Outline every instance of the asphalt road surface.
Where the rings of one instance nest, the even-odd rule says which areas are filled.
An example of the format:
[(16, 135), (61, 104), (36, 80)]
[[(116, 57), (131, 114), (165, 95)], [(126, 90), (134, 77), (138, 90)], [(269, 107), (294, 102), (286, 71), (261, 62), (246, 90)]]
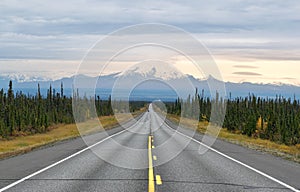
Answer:
[[(300, 165), (277, 157), (259, 152), (219, 140), (211, 147), (203, 145), (201, 141), (202, 135), (194, 134), (190, 129), (177, 129), (170, 121), (164, 121), (162, 116), (154, 112), (150, 104), (150, 109), (134, 122), (130, 122), (125, 125), (125, 129), (120, 127), (110, 130), (106, 133), (98, 133), (85, 137), (92, 144), (87, 147), (81, 138), (61, 142), (21, 155), (0, 161), (0, 191), (24, 191), (28, 192), (43, 191), (47, 192), (56, 191), (127, 191), (164, 191), (168, 192), (175, 191), (185, 192), (192, 191), (276, 191), (280, 192), (289, 191), (298, 191), (300, 187)], [(199, 146), (205, 146), (209, 150), (204, 154), (199, 154)]]

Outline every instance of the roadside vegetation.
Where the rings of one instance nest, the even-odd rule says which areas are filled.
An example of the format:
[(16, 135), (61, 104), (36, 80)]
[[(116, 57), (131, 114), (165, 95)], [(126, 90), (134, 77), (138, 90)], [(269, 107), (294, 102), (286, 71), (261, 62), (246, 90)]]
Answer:
[[(47, 96), (43, 97), (41, 94), (39, 84), (37, 87), (37, 91), (36, 95), (27, 95), (21, 92), (14, 93), (13, 88), (12, 81), (10, 81), (8, 90), (6, 93), (2, 88), (0, 91), (0, 140), (10, 139), (19, 136), (31, 135), (39, 133), (45, 133), (47, 132), (57, 125), (75, 123), (74, 118), (74, 114), (76, 117), (76, 122), (83, 122), (94, 118), (113, 115), (113, 110), (111, 104), (111, 99), (109, 96), (108, 100), (103, 100), (98, 96), (93, 97), (79, 96), (78, 92), (74, 93), (72, 97), (68, 97), (64, 95), (63, 84), (58, 92), (50, 86), (47, 92)], [(145, 102), (131, 102), (129, 111), (133, 112), (141, 108), (145, 105)], [(72, 100), (77, 107), (74, 112), (72, 108)], [(92, 109), (87, 107), (96, 107), (96, 113), (91, 113)]]
[[(174, 102), (166, 103), (168, 118), (178, 123), (180, 115), (183, 124), (192, 125), (200, 132), (204, 133), (209, 122), (212, 109), (212, 105), (220, 120), (222, 112), (226, 114), (219, 137), (228, 141), (289, 158), (294, 160), (300, 162), (300, 101), (295, 99), (279, 97), (273, 98), (263, 98), (252, 95), (242, 98), (243, 97), (225, 99), (219, 98), (218, 92), (214, 98), (204, 97), (204, 91), (199, 95), (197, 88), (195, 94), (189, 97), (185, 100), (179, 98)], [(41, 95), (39, 85), (35, 95), (27, 95), (21, 92), (14, 92), (11, 80), (7, 92), (2, 89), (0, 91), (0, 157), (8, 156), (32, 150), (34, 148), (57, 141), (80, 136), (74, 120), (74, 115), (76, 118), (76, 123), (84, 124), (84, 130), (80, 130), (82, 134), (88, 134), (95, 131), (99, 131), (97, 121), (95, 119), (99, 118), (104, 129), (107, 129), (119, 123), (114, 116), (110, 97), (106, 100), (102, 100), (99, 96), (89, 97), (83, 96), (79, 96), (78, 92), (69, 97), (64, 95), (63, 84), (58, 92), (50, 86), (45, 97)], [(137, 115), (146, 110), (146, 102), (140, 102), (136, 101), (130, 103), (129, 110), (132, 114)], [(120, 101), (117, 105), (120, 109), (114, 109), (116, 113), (128, 107)], [(91, 113), (91, 109), (86, 106), (96, 106), (96, 114)], [(130, 118), (123, 114), (121, 121), (125, 121)], [(72, 101), (79, 107), (72, 109)], [(200, 108), (196, 108), (197, 104)]]
[[(119, 115), (117, 120), (113, 114), (111, 103), (111, 99), (103, 100), (98, 96), (88, 98), (84, 96), (80, 97), (78, 93), (73, 93), (73, 102), (77, 102), (79, 107), (75, 108), (79, 112), (75, 112), (77, 116), (76, 123), (79, 123), (79, 126), (84, 127), (84, 130), (80, 130), (80, 135), (74, 120), (74, 112), (72, 108), (72, 97), (68, 97), (64, 95), (63, 85), (58, 93), (50, 86), (47, 96), (43, 97), (40, 92), (40, 88), (38, 85), (36, 95), (27, 95), (20, 92), (14, 93), (12, 83), (10, 80), (8, 91), (0, 90), (0, 158), (6, 157), (26, 152), (38, 147), (58, 141), (77, 137), (83, 134), (89, 134), (100, 130), (112, 128), (122, 122), (128, 121), (132, 115), (137, 116), (146, 110), (145, 102), (130, 102), (129, 109), (131, 113)], [(92, 101), (94, 102), (97, 114), (92, 114), (87, 106), (91, 106)], [(99, 119), (103, 128), (99, 128), (97, 118)]]
[[(98, 118), (101, 123), (102, 128), (99, 128), (99, 124), (93, 119), (83, 122), (78, 126), (84, 125), (86, 129), (82, 132), (79, 133), (78, 129), (76, 124), (60, 124), (50, 127), (47, 132), (27, 135), (21, 136), (15, 136), (8, 139), (2, 139), (0, 142), (0, 159), (3, 158), (13, 156), (19, 154), (28, 152), (36, 148), (63, 140), (75, 138), (81, 135), (85, 135), (93, 133), (103, 129), (107, 130), (119, 125), (119, 123), (128, 121), (130, 114), (126, 114), (116, 119), (113, 115), (107, 116), (102, 116)], [(144, 112), (146, 108), (142, 108), (136, 111), (131, 115), (136, 116)]]
[[(167, 104), (168, 113), (168, 117), (177, 123), (180, 115), (184, 119), (183, 123), (190, 125), (196, 125), (198, 131), (204, 133), (210, 117), (212, 106), (216, 107), (216, 112), (220, 114), (225, 113), (225, 117), (219, 137), (231, 142), (236, 143), (263, 151), (267, 151), (273, 154), (279, 155), (300, 162), (300, 104), (299, 100), (288, 98), (284, 98), (280, 96), (276, 96), (276, 98), (262, 98), (254, 95), (250, 95), (247, 97), (230, 98), (225, 100), (219, 97), (218, 92), (213, 99), (204, 96), (204, 91), (200, 95), (197, 90), (194, 96), (190, 96), (187, 100), (177, 99), (176, 102)], [(200, 107), (200, 113), (196, 117), (195, 108), (198, 103)], [(182, 106), (185, 106), (185, 111), (180, 110)], [(199, 122), (194, 120), (199, 118)], [(225, 103), (227, 104), (226, 109), (225, 108)]]
[[(252, 137), (247, 136), (240, 133), (230, 131), (223, 127), (220, 131), (218, 138), (226, 141), (260, 151), (269, 153), (278, 156), (300, 163), (300, 144), (294, 145), (287, 145), (274, 142), (269, 140)], [(191, 128), (193, 129), (197, 128), (197, 131), (203, 134), (206, 132), (206, 128), (209, 122), (205, 121), (200, 122), (189, 118), (183, 118), (185, 117), (180, 118), (180, 116), (172, 114), (167, 114), (167, 118), (178, 125), (179, 122), (187, 128)]]

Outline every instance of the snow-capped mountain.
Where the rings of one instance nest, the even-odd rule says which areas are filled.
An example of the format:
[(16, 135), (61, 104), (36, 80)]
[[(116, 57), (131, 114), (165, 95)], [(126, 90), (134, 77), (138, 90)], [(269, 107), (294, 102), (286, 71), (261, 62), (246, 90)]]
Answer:
[(26, 82), (48, 81), (53, 81), (61, 79), (61, 77), (71, 77), (72, 75), (71, 73), (63, 72), (58, 72), (54, 73), (49, 71), (49, 72), (44, 71), (42, 72), (31, 72), (15, 73), (11, 72), (3, 73), (0, 74), (0, 80), (6, 79), (13, 80), (13, 81), (21, 83)]
[(34, 74), (35, 75), (21, 74), (7, 73), (5, 74), (1, 74), (1, 79), (10, 79), (21, 83), (24, 82), (28, 82), (45, 81), (50, 81), (53, 80), (48, 77), (38, 76), (40, 75)]
[[(208, 84), (209, 81), (219, 81), (210, 76), (206, 79), (197, 79), (190, 75), (182, 74), (175, 69), (171, 68), (165, 70), (164, 66), (154, 65), (139, 65), (129, 69), (125, 72), (115, 73), (98, 77), (92, 77), (84, 75), (79, 75), (53, 80), (42, 78), (38, 76), (29, 77), (31, 76), (10, 75), (8, 76), (0, 75), (0, 88), (7, 88), (9, 80), (13, 80), (13, 85), (15, 89), (21, 90), (25, 88), (29, 88), (36, 89), (38, 82), (42, 88), (49, 88), (50, 84), (51, 84), (53, 88), (59, 89), (62, 82), (66, 89), (71, 89), (75, 78), (80, 82), (79, 87), (95, 87), (95, 85), (91, 85), (91, 82), (97, 82), (96, 88), (103, 89), (110, 89), (115, 85), (116, 81), (121, 81), (124, 89), (134, 83), (147, 79), (158, 79), (169, 84), (171, 82), (179, 88), (186, 88), (186, 83), (182, 79), (187, 79), (199, 90), (204, 90), (207, 94), (210, 92)], [(283, 84), (275, 85), (277, 84), (259, 84), (247, 82), (237, 83), (225, 82), (226, 92), (233, 97), (244, 96), (251, 94), (268, 97), (274, 97), (277, 95), (281, 95), (287, 97), (295, 97), (300, 98), (300, 88), (299, 86)], [(150, 82), (147, 84), (140, 85), (140, 89), (155, 90), (161, 90), (167, 87), (154, 82)], [(192, 95), (194, 90), (191, 90)]]
[(180, 79), (185, 77), (187, 76), (183, 74), (178, 70), (176, 68), (169, 65), (165, 63), (150, 63), (146, 62), (133, 67), (123, 72), (119, 73), (116, 77), (134, 77), (139, 76), (145, 78), (155, 78), (165, 80)]

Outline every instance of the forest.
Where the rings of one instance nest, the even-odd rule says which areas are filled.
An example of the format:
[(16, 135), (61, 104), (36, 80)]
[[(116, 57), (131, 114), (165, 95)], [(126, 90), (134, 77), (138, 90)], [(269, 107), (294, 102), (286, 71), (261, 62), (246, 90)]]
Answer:
[[(219, 124), (231, 132), (244, 134), (250, 137), (261, 138), (288, 145), (295, 145), (300, 143), (300, 104), (299, 100), (277, 96), (274, 98), (263, 98), (250, 94), (246, 97), (241, 97), (224, 99), (219, 97), (218, 92), (214, 98), (204, 96), (204, 90), (199, 94), (197, 88), (195, 94), (184, 100), (179, 98), (174, 102), (166, 103), (168, 113), (199, 119), (199, 121), (209, 121), (211, 115), (212, 107), (216, 107), (215, 111), (220, 114), (225, 113), (225, 119)], [(0, 89), (0, 138), (7, 138), (14, 135), (42, 133), (48, 131), (49, 127), (59, 124), (67, 124), (74, 123), (74, 114), (77, 120), (82, 121), (99, 116), (113, 115), (111, 97), (106, 100), (102, 100), (100, 96), (88, 97), (80, 97), (78, 93), (73, 93), (73, 96), (68, 97), (64, 95), (64, 89), (62, 83), (59, 91), (57, 91), (50, 86), (47, 92), (47, 96), (42, 97), (39, 84), (37, 87), (37, 93), (34, 95), (27, 95), (21, 92), (14, 93), (12, 82), (10, 80), (8, 90)], [(145, 102), (140, 102), (136, 101), (130, 103), (130, 111), (132, 112), (145, 106)], [(92, 110), (86, 107), (86, 103), (95, 103), (97, 115), (88, 112)], [(82, 108), (77, 108), (78, 111), (73, 111), (72, 106), (72, 97), (74, 102), (80, 107), (82, 103)], [(199, 108), (194, 107), (199, 105)], [(182, 108), (186, 109), (183, 112)]]
[[(30, 95), (19, 92), (14, 93), (12, 81), (10, 81), (7, 92), (2, 89), (0, 91), (0, 138), (7, 138), (14, 136), (48, 132), (50, 126), (61, 124), (67, 124), (74, 123), (74, 112), (72, 108), (72, 98), (74, 98), (73, 102), (76, 102), (76, 105), (81, 107), (76, 107), (76, 121), (84, 121), (91, 118), (95, 118), (97, 116), (103, 116), (112, 115), (113, 111), (111, 105), (111, 97), (107, 100), (102, 100), (99, 95), (93, 97), (79, 96), (78, 92), (74, 93), (71, 98), (64, 95), (64, 89), (62, 83), (59, 91), (57, 91), (50, 86), (47, 92), (47, 96), (43, 97), (41, 93), (39, 84), (37, 87), (37, 93), (34, 95)], [(130, 102), (130, 111), (132, 112), (143, 107), (146, 102)], [(88, 112), (92, 109), (87, 108), (91, 103), (95, 103), (97, 115)]]
[[(235, 133), (240, 133), (250, 137), (266, 139), (279, 143), (290, 145), (295, 145), (300, 143), (300, 104), (299, 100), (277, 96), (274, 98), (263, 98), (250, 94), (246, 97), (242, 97), (223, 99), (218, 97), (218, 92), (212, 100), (208, 97), (204, 97), (204, 90), (200, 95), (196, 89), (195, 95), (189, 96), (187, 100), (183, 100), (179, 98), (173, 103), (167, 104), (168, 113), (199, 119), (199, 121), (209, 121), (212, 109), (212, 105), (217, 108), (216, 113), (225, 113), (224, 123), (220, 125), (228, 130)], [(199, 117), (195, 117), (195, 108), (198, 102), (200, 110)], [(183, 105), (186, 110), (181, 110)]]

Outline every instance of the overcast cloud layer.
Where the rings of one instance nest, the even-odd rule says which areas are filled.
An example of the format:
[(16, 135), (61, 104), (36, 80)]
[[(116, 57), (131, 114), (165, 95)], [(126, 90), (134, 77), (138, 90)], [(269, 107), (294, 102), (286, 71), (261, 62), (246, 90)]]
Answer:
[[(1, 66), (0, 73), (5, 73), (26, 70), (37, 70), (39, 63), (46, 66), (42, 67), (44, 71), (57, 71), (59, 60), (69, 70), (67, 74), (72, 74), (87, 50), (100, 38), (122, 27), (143, 23), (163, 23), (177, 26), (191, 33), (207, 46), (218, 62), (220, 68), (232, 65), (242, 65), (249, 66), (249, 62), (260, 60), (262, 66), (264, 60), (282, 63), (282, 61), (297, 63), (300, 59), (300, 2), (296, 0), (281, 0), (275, 1), (271, 0), (243, 1), (232, 0), (222, 1), (192, 1), (188, 2), (180, 1), (107, 1), (85, 0), (62, 1), (54, 0), (37, 1), (31, 0), (24, 1), (10, 0), (1, 0), (0, 5), (0, 61)], [(251, 69), (240, 68), (230, 72), (224, 71), (224, 79), (240, 81), (239, 76), (247, 74), (260, 74), (264, 77), (265, 71), (260, 71), (256, 62)], [(278, 63), (278, 71), (281, 71), (282, 66)], [(264, 78), (270, 79), (272, 74)], [(54, 60), (53, 65), (48, 60)], [(282, 74), (286, 77), (290, 74)], [(290, 78), (297, 78), (292, 75)]]

